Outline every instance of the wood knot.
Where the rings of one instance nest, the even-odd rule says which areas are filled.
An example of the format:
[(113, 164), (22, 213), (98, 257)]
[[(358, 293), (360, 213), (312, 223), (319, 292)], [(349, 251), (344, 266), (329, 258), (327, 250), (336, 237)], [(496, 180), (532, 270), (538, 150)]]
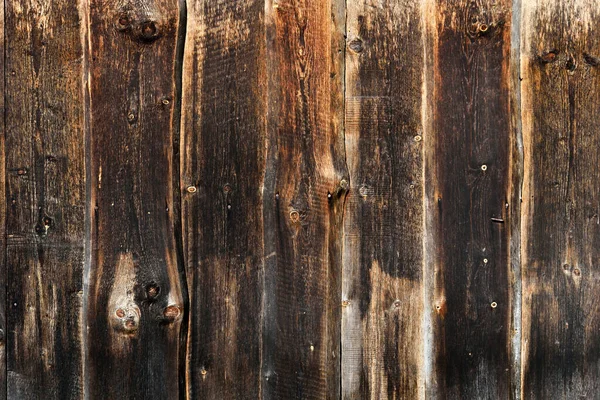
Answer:
[(155, 300), (158, 296), (160, 293), (161, 288), (155, 282), (151, 282), (146, 285), (146, 294), (148, 299), (151, 300)]
[(350, 50), (351, 50), (356, 53), (361, 53), (363, 50), (363, 43), (361, 39), (357, 38), (350, 42), (348, 46)]
[(557, 60), (558, 52), (557, 50), (551, 50), (543, 53), (538, 57), (540, 63), (545, 64), (551, 63)]
[(169, 305), (164, 309), (163, 314), (164, 317), (167, 322), (170, 323), (174, 321), (179, 317), (181, 313), (181, 309), (179, 306), (175, 305)]
[(159, 25), (156, 21), (148, 20), (140, 23), (137, 27), (136, 31), (136, 35), (141, 41), (148, 42), (152, 42), (160, 37), (160, 29)]
[(137, 331), (139, 326), (140, 314), (139, 308), (136, 306), (130, 306), (132, 307), (118, 308), (115, 311), (115, 321), (114, 328), (119, 331), (126, 333), (133, 333)]
[(161, 25), (156, 19), (148, 19), (148, 15), (136, 15), (132, 9), (127, 11), (122, 11), (116, 15), (114, 25), (118, 31), (131, 34), (134, 39), (141, 42), (148, 43), (153, 42), (161, 36)]

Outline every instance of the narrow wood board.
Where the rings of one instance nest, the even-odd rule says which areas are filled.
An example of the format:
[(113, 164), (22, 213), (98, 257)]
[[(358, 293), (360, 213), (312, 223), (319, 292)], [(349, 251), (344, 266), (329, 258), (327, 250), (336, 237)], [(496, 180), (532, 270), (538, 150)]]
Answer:
[(263, 266), (263, 185), (266, 151), (266, 104), (264, 2), (255, 0), (197, 0), (188, 2), (187, 32), (183, 64), (183, 86), (181, 159), (182, 171), (180, 182), (183, 201), (183, 229), (187, 277), (190, 288), (190, 304), (187, 367), (189, 398), (212, 399), (259, 399), (261, 384), (261, 349)]
[(431, 139), (423, 132), (422, 118), (424, 55), (423, 29), (421, 3), (392, 0), (380, 1), (363, 0), (347, 3), (346, 96), (346, 153), (351, 183), (344, 218), (344, 243), (342, 353), (342, 399), (423, 399), (422, 364), (424, 338), (421, 331), (423, 310), (422, 290), (423, 252), (423, 141)]
[(90, 177), (88, 192), (89, 234), (91, 248), (86, 280), (86, 397), (93, 398), (129, 399), (178, 398), (185, 388), (180, 373), (185, 335), (180, 329), (184, 316), (186, 293), (180, 279), (180, 262), (176, 245), (173, 175), (173, 142), (178, 133), (178, 124), (174, 123), (177, 89), (176, 57), (179, 45), (181, 4), (174, 0), (155, 0), (110, 1), (91, 0), (89, 6), (89, 39), (86, 58), (89, 65), (89, 130), (87, 138), (87, 159)]
[(427, 233), (428, 269), (427, 311), (431, 313), (431, 375), (427, 379), (427, 397), (456, 399), (477, 398), (509, 398), (511, 391), (511, 355), (512, 337), (509, 331), (513, 320), (510, 284), (510, 240), (512, 188), (511, 165), (512, 128), (511, 87), (511, 1), (435, 1), (425, 17), (429, 24), (427, 46), (432, 58), (427, 116), (431, 119), (430, 125), (431, 134), (426, 136)]
[(264, 196), (265, 266), (265, 319), (263, 335), (263, 373), (265, 377), (263, 395), (265, 399), (285, 398), (337, 399), (340, 395), (340, 356), (342, 211), (349, 184), (345, 164), (342, 122), (343, 118), (342, 71), (344, 13), (341, 4), (336, 1), (267, 0), (266, 17), (268, 99), (268, 149)]
[(7, 296), (7, 336), (8, 398), (74, 399), (83, 397), (82, 380), (82, 304), (84, 244), (85, 177), (84, 154), (83, 64), (78, 1), (20, 1), (5, 3), (4, 49), (6, 164), (5, 176), (6, 180)]
[(541, 0), (532, 2), (522, 2), (522, 96), (525, 179), (523, 193), (522, 247), (523, 253), (523, 291), (522, 390), (523, 398), (597, 398), (600, 391), (600, 308), (598, 301), (599, 285), (600, 195), (599, 155), (600, 129), (597, 122), (600, 103), (600, 40), (596, 27), (600, 21), (597, 2), (584, 0), (568, 2)]

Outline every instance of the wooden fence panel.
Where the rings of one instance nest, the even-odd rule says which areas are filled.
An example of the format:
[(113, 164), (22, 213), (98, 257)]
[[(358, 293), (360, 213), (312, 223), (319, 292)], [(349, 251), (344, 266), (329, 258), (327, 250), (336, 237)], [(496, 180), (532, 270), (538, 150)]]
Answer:
[(600, 309), (597, 305), (600, 226), (600, 130), (596, 121), (600, 102), (600, 12), (594, 0), (89, 0), (10, 0), (0, 11), (1, 105), (0, 168), (0, 310), (0, 399), (177, 399), (494, 399), (597, 398), (600, 391)]
[(8, 399), (77, 399), (83, 397), (82, 342), (82, 306), (85, 212), (84, 116), (82, 83), (83, 69), (78, 2), (58, 0), (53, 2), (35, 1), (10, 1), (5, 4), (5, 67), (6, 175), (6, 267), (8, 276), (7, 287), (7, 343)]
[(427, 273), (433, 281), (428, 296), (435, 313), (432, 319), (432, 349), (434, 356), (431, 382), (428, 386), (428, 395), (434, 398), (471, 399), (478, 398), (501, 399), (510, 397), (511, 357), (511, 336), (509, 332), (512, 316), (509, 282), (509, 214), (511, 194), (510, 175), (511, 118), (510, 97), (511, 0), (473, 2), (471, 0), (436, 1), (426, 18), (433, 32), (427, 41), (433, 61), (430, 104), (431, 135), (425, 134), (428, 204), (428, 250), (434, 254)]
[(423, 233), (422, 95), (424, 62), (421, 3), (390, 0), (384, 2), (365, 0), (348, 3), (347, 18), (346, 83), (346, 153), (351, 183), (351, 187), (344, 215), (344, 249), (342, 355), (342, 394), (344, 399), (365, 399), (422, 398), (422, 349), (424, 341), (421, 332), (423, 305), (422, 299)]
[(596, 27), (600, 20), (600, 13), (595, 2), (586, 0), (570, 2), (548, 1), (522, 2), (522, 92), (523, 130), (526, 173), (523, 193), (524, 213), (522, 238), (523, 304), (523, 367), (522, 388), (523, 398), (597, 398), (600, 391), (600, 338), (598, 334), (600, 323), (598, 269), (600, 230), (600, 177), (598, 173), (600, 130), (597, 122), (600, 103), (600, 41)]
[(349, 183), (345, 168), (343, 132), (339, 123), (343, 118), (340, 59), (344, 51), (338, 46), (343, 36), (340, 27), (344, 22), (338, 1), (312, 1), (281, 0), (267, 2), (266, 11), (268, 106), (267, 128), (269, 149), (265, 185), (265, 251), (266, 259), (264, 349), (263, 367), (265, 376), (264, 398), (339, 398), (341, 283), (341, 268), (342, 210)]
[(180, 328), (184, 310), (185, 292), (181, 284), (174, 228), (173, 141), (179, 125), (174, 120), (174, 99), (179, 96), (176, 89), (176, 58), (180, 25), (180, 4), (175, 0), (154, 0), (110, 1), (91, 0), (89, 7), (89, 102), (88, 164), (90, 176), (88, 199), (91, 252), (87, 267), (86, 320), (86, 395), (92, 398), (128, 399), (179, 398), (181, 351)]
[(260, 399), (261, 369), (261, 342), (263, 279), (263, 184), (266, 153), (266, 104), (264, 12), (264, 2), (253, 0), (197, 0), (188, 3), (187, 35), (183, 66), (183, 92), (181, 162), (182, 166), (181, 183), (183, 194), (183, 218), (187, 279), (190, 286), (190, 316), (187, 372), (190, 398), (215, 399)]

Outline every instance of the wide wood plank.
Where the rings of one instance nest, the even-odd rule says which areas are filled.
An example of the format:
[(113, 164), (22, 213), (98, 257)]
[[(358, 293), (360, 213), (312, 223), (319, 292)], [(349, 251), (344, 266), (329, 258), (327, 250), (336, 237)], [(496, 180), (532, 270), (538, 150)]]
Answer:
[(565, 2), (549, 0), (522, 2), (522, 94), (525, 179), (523, 194), (523, 358), (522, 389), (523, 398), (547, 398), (568, 399), (597, 398), (600, 391), (600, 309), (598, 301), (600, 269), (597, 264), (600, 256), (600, 175), (598, 171), (600, 139), (600, 129), (597, 122), (600, 103), (600, 38), (597, 31), (600, 15), (596, 2), (587, 0)]
[(349, 183), (345, 168), (342, 122), (343, 118), (341, 77), (342, 71), (344, 12), (338, 1), (279, 0), (266, 2), (268, 109), (267, 131), (269, 145), (264, 193), (265, 269), (265, 314), (263, 355), (264, 399), (339, 399), (340, 384), (341, 263), (342, 211)]
[(425, 133), (427, 212), (427, 230), (426, 247), (428, 263), (427, 310), (431, 313), (430, 375), (427, 379), (428, 397), (459, 399), (493, 399), (508, 398), (511, 391), (511, 328), (513, 320), (509, 270), (510, 242), (512, 188), (510, 175), (513, 122), (510, 99), (511, 77), (511, 0), (494, 1), (436, 0), (427, 12), (428, 29), (427, 46), (432, 55), (428, 87), (427, 115), (431, 120)]
[(88, 198), (89, 235), (91, 247), (86, 275), (86, 397), (118, 399), (178, 398), (183, 389), (185, 377), (178, 372), (183, 362), (185, 333), (180, 330), (187, 295), (180, 279), (181, 263), (176, 245), (173, 174), (173, 143), (178, 133), (178, 123), (174, 119), (178, 96), (176, 62), (179, 44), (181, 4), (176, 0), (91, 0), (89, 6), (89, 39), (86, 59), (89, 64), (89, 125), (87, 155), (90, 178)]
[(8, 291), (7, 338), (8, 399), (82, 399), (82, 294), (83, 284), (85, 184), (83, 91), (82, 87), (83, 65), (78, 1), (52, 1), (10, 1), (5, 4), (5, 61), (6, 181), (6, 219)]
[(183, 232), (190, 300), (187, 374), (189, 378), (188, 398), (209, 399), (259, 399), (261, 383), (261, 329), (263, 273), (263, 233), (262, 214), (266, 143), (266, 105), (264, 13), (264, 0), (196, 0), (188, 2), (187, 35), (184, 55), (181, 158), (182, 171), (180, 184), (183, 194)]
[(347, 16), (346, 87), (346, 152), (351, 184), (344, 219), (343, 321), (342, 334), (342, 398), (347, 399), (422, 399), (422, 346), (424, 342), (421, 330), (423, 307), (422, 295), (423, 245), (423, 178), (422, 143), (430, 138), (423, 134), (422, 117), (424, 52), (420, 2), (391, 0), (381, 1), (362, 0), (348, 3)]

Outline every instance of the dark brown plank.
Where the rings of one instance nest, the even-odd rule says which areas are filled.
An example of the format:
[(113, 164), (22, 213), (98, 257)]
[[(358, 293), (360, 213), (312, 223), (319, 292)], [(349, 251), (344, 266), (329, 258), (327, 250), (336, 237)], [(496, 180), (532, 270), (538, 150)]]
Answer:
[(423, 246), (423, 185), (422, 140), (430, 137), (423, 136), (422, 105), (424, 56), (420, 2), (362, 0), (348, 3), (347, 16), (346, 85), (346, 155), (350, 174), (351, 186), (344, 218), (344, 252), (342, 354), (342, 394), (344, 399), (422, 399), (422, 345), (424, 341), (421, 332), (423, 308), (422, 294)]
[(196, 0), (188, 2), (187, 35), (184, 56), (181, 160), (182, 174), (184, 241), (187, 275), (190, 288), (190, 319), (187, 373), (189, 377), (188, 397), (201, 399), (260, 399), (261, 377), (261, 328), (263, 269), (263, 234), (262, 213), (266, 139), (265, 122), (266, 107), (264, 9), (264, 0)]
[(337, 399), (340, 395), (340, 358), (339, 345), (341, 318), (341, 269), (342, 211), (349, 183), (345, 168), (342, 122), (343, 117), (341, 81), (343, 13), (337, 1), (308, 1), (280, 0), (266, 3), (268, 102), (267, 128), (269, 148), (264, 192), (265, 244), (265, 318), (263, 355), (264, 399)]
[(175, 0), (168, 1), (156, 0), (109, 1), (91, 0), (89, 8), (89, 108), (88, 158), (90, 178), (88, 201), (91, 249), (86, 297), (87, 354), (86, 363), (86, 394), (89, 398), (116, 399), (178, 398), (184, 382), (178, 371), (182, 362), (184, 333), (180, 329), (187, 295), (180, 281), (180, 262), (175, 240), (173, 140), (178, 133), (178, 123), (174, 119), (177, 94), (176, 64), (181, 5)]
[(526, 174), (523, 194), (524, 216), (522, 240), (523, 256), (523, 362), (522, 388), (523, 398), (551, 398), (570, 399), (597, 398), (600, 391), (600, 309), (598, 303), (599, 284), (600, 196), (599, 154), (600, 132), (597, 121), (600, 104), (600, 38), (597, 31), (600, 15), (596, 2), (583, 0), (571, 2), (548, 1), (522, 2), (522, 78), (523, 130)]
[(434, 313), (430, 319), (433, 337), (430, 350), (431, 376), (426, 377), (428, 397), (459, 399), (492, 399), (509, 398), (511, 390), (511, 335), (509, 331), (513, 320), (509, 283), (510, 229), (513, 225), (509, 200), (513, 198), (510, 172), (512, 124), (510, 96), (511, 80), (511, 1), (477, 1), (453, 0), (435, 2), (425, 17), (431, 23), (427, 46), (433, 54), (428, 94), (428, 116), (431, 120), (430, 135), (425, 133), (426, 156), (427, 230), (428, 271), (427, 310)]
[(65, 399), (82, 397), (82, 338), (81, 317), (83, 284), (85, 184), (83, 94), (82, 86), (83, 64), (78, 1), (18, 1), (5, 3), (5, 56), (6, 186), (6, 216), (8, 290), (7, 299), (9, 306), (7, 318), (8, 399)]
[[(6, 342), (6, 334), (7, 330), (6, 321), (6, 287), (7, 283), (6, 248), (6, 174), (5, 133), (0, 136), (0, 198), (5, 201), (0, 208), (0, 309), (0, 399), (7, 399)], [(0, 86), (3, 90), (0, 96), (0, 108), (4, 117), (5, 105), (4, 85), (5, 79), (5, 65), (4, 60), (5, 50), (4, 37), (5, 31), (4, 18), (5, 12), (3, 6), (0, 10)], [(5, 132), (5, 122), (3, 117), (0, 122), (0, 131)]]

